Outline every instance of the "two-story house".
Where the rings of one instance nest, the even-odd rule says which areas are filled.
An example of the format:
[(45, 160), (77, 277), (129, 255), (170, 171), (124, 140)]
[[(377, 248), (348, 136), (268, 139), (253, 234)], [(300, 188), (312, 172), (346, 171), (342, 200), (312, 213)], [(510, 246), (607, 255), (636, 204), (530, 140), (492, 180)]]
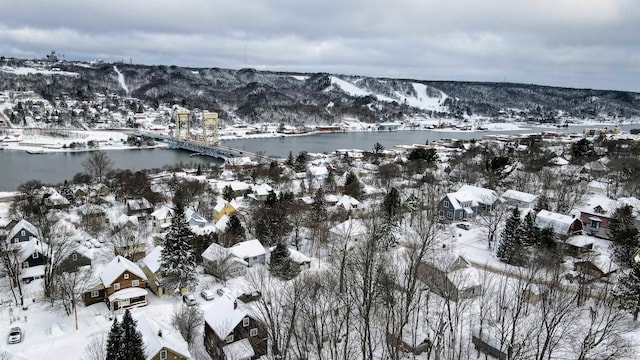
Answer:
[(204, 335), (204, 342), (207, 352), (213, 360), (248, 359), (256, 359), (267, 354), (267, 332), (264, 324), (242, 307), (238, 307), (238, 301), (226, 293), (213, 300), (204, 315), (205, 324)]
[(492, 190), (469, 185), (463, 185), (458, 191), (446, 194), (438, 203), (438, 214), (443, 220), (450, 221), (461, 221), (481, 214), (486, 211), (490, 211), (500, 200), (496, 192)]
[[(593, 195), (587, 200), (585, 205), (580, 211), (580, 218), (584, 225), (584, 232), (589, 235), (605, 239), (609, 239), (609, 226), (614, 214), (618, 208), (628, 205), (636, 209), (640, 209), (640, 200), (633, 198), (622, 198), (615, 200), (602, 195)], [(640, 222), (636, 222), (636, 226), (640, 228)], [(637, 210), (633, 212), (638, 213)]]
[(16, 224), (13, 227), (7, 236), (8, 241), (13, 244), (17, 243), (26, 242), (32, 239), (38, 238), (39, 231), (35, 226), (26, 220), (22, 219)]
[(117, 256), (112, 261), (103, 268), (99, 275), (99, 282), (83, 294), (83, 299), (86, 306), (104, 301), (111, 310), (116, 310), (127, 307), (147, 304), (148, 291), (146, 289), (147, 278), (139, 266), (121, 256)]
[(164, 232), (167, 228), (171, 226), (173, 220), (174, 214), (174, 210), (166, 205), (162, 205), (160, 208), (151, 213), (152, 226), (156, 232)]
[(48, 246), (36, 238), (33, 238), (25, 243), (19, 243), (18, 255), (18, 259), (21, 264), (20, 278), (25, 282), (29, 282), (35, 279), (42, 278), (44, 275), (44, 266), (48, 258)]
[(68, 254), (62, 255), (65, 257), (58, 266), (58, 272), (68, 272), (68, 273), (77, 271), (80, 268), (87, 266), (91, 266), (93, 255), (91, 251), (85, 247), (78, 245), (69, 251)]

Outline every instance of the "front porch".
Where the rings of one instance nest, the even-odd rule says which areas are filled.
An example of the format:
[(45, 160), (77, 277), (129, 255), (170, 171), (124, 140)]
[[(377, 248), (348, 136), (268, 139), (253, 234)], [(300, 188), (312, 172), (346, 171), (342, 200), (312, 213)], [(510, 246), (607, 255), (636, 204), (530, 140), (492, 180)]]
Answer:
[(129, 288), (118, 291), (108, 297), (107, 305), (109, 309), (113, 311), (130, 307), (135, 306), (143, 306), (147, 305), (148, 301), (147, 302), (148, 290), (141, 288), (135, 287), (133, 288)]

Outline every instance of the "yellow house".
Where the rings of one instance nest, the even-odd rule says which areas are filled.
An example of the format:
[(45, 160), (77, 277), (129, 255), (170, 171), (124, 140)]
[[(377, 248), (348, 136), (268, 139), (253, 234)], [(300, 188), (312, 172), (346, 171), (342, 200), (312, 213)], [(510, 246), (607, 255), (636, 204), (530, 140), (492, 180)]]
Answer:
[(234, 199), (230, 202), (220, 197), (217, 199), (217, 203), (213, 210), (214, 222), (218, 222), (224, 215), (230, 216), (237, 211), (238, 205)]
[[(162, 283), (162, 277), (160, 271), (162, 246), (157, 246), (141, 260), (141, 268), (143, 272), (147, 277), (148, 281), (147, 282), (149, 288), (156, 296), (161, 297), (166, 293)], [(183, 294), (187, 293), (187, 288), (183, 288), (179, 290)]]

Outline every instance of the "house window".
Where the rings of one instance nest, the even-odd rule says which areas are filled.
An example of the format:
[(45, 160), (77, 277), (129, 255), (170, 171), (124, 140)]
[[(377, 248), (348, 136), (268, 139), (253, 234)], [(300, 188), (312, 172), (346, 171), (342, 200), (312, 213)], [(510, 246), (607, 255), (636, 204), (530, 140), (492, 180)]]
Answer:
[(233, 334), (230, 335), (226, 337), (228, 338), (225, 339), (226, 343), (230, 343), (233, 342), (234, 336), (233, 338)]
[(21, 232), (21, 236), (25, 236), (26, 235), (25, 230), (22, 230)]
[(449, 206), (449, 202), (445, 200), (444, 202), (443, 200), (443, 207), (448, 208)]
[(114, 283), (114, 290), (120, 290), (120, 284), (118, 283)]
[(249, 318), (247, 317), (243, 319), (243, 327), (245, 327), (249, 326)]
[(450, 212), (447, 213), (447, 218), (450, 219), (452, 219), (452, 213)]
[(91, 291), (91, 298), (97, 298), (99, 295), (99, 291)]
[(250, 330), (250, 336), (253, 337), (257, 336), (258, 334), (258, 329), (256, 328), (254, 328)]
[(29, 267), (29, 263), (28, 262), (24, 262), (22, 265), (23, 270), (24, 269)]
[(600, 223), (602, 222), (595, 220), (591, 220), (590, 225), (593, 228), (597, 229), (600, 227)]
[(162, 360), (166, 360), (167, 358), (167, 352), (166, 350), (162, 350), (160, 353), (160, 359)]
[(77, 254), (73, 253), (75, 254), (72, 254), (72, 259), (73, 261), (77, 261)]
[(32, 255), (33, 260), (34, 259), (37, 259), (39, 256), (40, 255), (36, 252), (35, 251)]
[(125, 273), (124, 276), (125, 281), (127, 279), (129, 279), (129, 274)]
[(134, 287), (138, 287), (139, 285), (139, 280), (133, 280), (132, 282), (132, 286)]

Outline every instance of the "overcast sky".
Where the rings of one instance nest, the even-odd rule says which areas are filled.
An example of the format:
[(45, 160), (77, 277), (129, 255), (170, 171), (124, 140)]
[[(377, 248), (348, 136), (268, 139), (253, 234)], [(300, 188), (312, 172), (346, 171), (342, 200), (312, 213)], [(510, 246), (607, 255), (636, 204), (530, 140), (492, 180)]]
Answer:
[(640, 91), (640, 0), (328, 0), (316, 1), (294, 0), (195, 0), (191, 1), (125, 0), (94, 1), (90, 0), (0, 0), (0, 55), (16, 57), (42, 57), (54, 49), (68, 60), (93, 60), (99, 58), (109, 62), (132, 59), (134, 63), (233, 68), (253, 67), (259, 69), (307, 72), (330, 72), (347, 74), (439, 80), (503, 81), (560, 86)]

